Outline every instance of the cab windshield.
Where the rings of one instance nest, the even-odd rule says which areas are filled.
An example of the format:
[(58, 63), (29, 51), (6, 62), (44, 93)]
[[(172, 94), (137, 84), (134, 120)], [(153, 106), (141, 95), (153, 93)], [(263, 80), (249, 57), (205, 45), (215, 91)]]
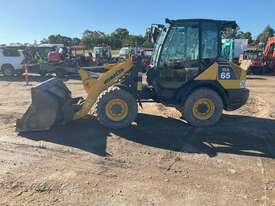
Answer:
[(181, 62), (194, 60), (198, 60), (199, 56), (199, 27), (197, 26), (191, 26), (187, 25), (189, 26), (172, 27), (163, 46), (163, 48), (160, 59), (160, 66), (163, 66), (163, 64), (167, 64), (175, 62)]

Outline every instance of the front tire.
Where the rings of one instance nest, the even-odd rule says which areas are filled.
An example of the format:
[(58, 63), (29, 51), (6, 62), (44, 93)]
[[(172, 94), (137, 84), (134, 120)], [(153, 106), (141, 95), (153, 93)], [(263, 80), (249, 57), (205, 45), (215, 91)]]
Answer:
[(99, 122), (104, 126), (115, 129), (122, 128), (129, 126), (137, 117), (138, 109), (136, 98), (132, 94), (125, 90), (118, 87), (111, 87), (100, 95), (97, 101), (95, 108), (95, 113)]
[(9, 64), (6, 64), (2, 66), (2, 72), (4, 76), (10, 77), (15, 75), (15, 70), (13, 66)]
[(211, 126), (217, 123), (220, 119), (222, 114), (223, 108), (223, 102), (220, 96), (213, 90), (206, 88), (200, 88), (191, 93), (186, 100), (184, 104), (183, 112), (183, 116), (186, 121), (193, 126), (198, 127)]

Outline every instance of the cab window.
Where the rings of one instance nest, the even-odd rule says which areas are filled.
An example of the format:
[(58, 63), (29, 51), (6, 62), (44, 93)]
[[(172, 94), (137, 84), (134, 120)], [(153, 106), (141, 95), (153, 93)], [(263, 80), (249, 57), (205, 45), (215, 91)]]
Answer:
[(199, 72), (199, 28), (198, 24), (187, 24), (182, 26), (172, 27), (168, 33), (161, 52), (158, 66), (159, 76), (159, 81), (160, 85), (166, 88), (179, 88)]
[(218, 54), (218, 43), (219, 39), (218, 34), (218, 29), (216, 24), (214, 23), (202, 23), (201, 30), (202, 28), (201, 38), (202, 42), (201, 43), (201, 58), (204, 59), (213, 59), (217, 58)]
[(188, 26), (172, 27), (168, 34), (161, 53), (159, 64), (160, 67), (169, 65), (170, 64), (183, 62), (187, 61), (191, 61), (198, 60), (199, 56), (199, 30), (198, 26), (196, 26), (186, 25)]

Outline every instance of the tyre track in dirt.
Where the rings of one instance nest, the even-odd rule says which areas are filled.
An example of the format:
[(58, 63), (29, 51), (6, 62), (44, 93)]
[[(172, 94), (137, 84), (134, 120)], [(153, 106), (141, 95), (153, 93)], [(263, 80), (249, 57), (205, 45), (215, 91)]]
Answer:
[[(274, 174), (275, 171), (274, 168), (269, 167), (271, 161), (273, 162), (272, 160), (263, 158), (258, 158), (257, 163), (257, 165), (261, 168), (262, 180), (262, 187), (264, 196), (262, 197), (263, 205), (265, 206), (274, 204), (274, 200), (271, 199), (275, 196), (275, 192), (269, 192), (273, 189), (273, 185), (270, 191), (270, 186), (267, 186), (271, 184), (274, 185), (275, 183), (273, 177), (270, 177), (270, 174)], [(266, 101), (264, 97), (254, 95), (248, 102), (248, 104), (240, 111), (246, 113), (244, 112), (246, 109), (248, 114), (256, 117), (265, 118), (270, 118), (272, 113), (270, 102)], [(275, 133), (272, 133), (270, 125), (266, 124), (262, 124), (263, 129), (264, 128), (262, 137), (263, 137), (266, 147), (271, 155), (275, 158), (275, 143), (274, 138)], [(254, 146), (257, 147), (257, 145)]]
[[(269, 167), (270, 163), (274, 161), (269, 159), (263, 158), (257, 158), (257, 166), (260, 167), (261, 172), (262, 176), (262, 184), (263, 196), (260, 200), (256, 200), (262, 202), (265, 206), (274, 204), (274, 199), (275, 191), (271, 192), (275, 186), (274, 178), (273, 180), (274, 175), (269, 176), (275, 172), (274, 167)], [(271, 106), (268, 101), (265, 100), (265, 98), (257, 95), (252, 95), (254, 96), (250, 97), (246, 105), (237, 111), (231, 112), (225, 112), (231, 114), (238, 114), (255, 117), (260, 118), (272, 118), (272, 113)], [(263, 137), (266, 147), (271, 155), (275, 158), (275, 149), (274, 151), (275, 146), (274, 137), (275, 137), (274, 128), (273, 131), (271, 125), (263, 124), (262, 127), (264, 128), (262, 137)], [(190, 127), (183, 136), (192, 136), (192, 138), (196, 137), (201, 131), (194, 129)], [(165, 107), (158, 106), (159, 110), (167, 114)], [(170, 170), (172, 166), (176, 165), (176, 160), (170, 164), (167, 170)], [(258, 147), (258, 145), (254, 144), (255, 147)], [(171, 115), (174, 117), (176, 115)], [(246, 121), (245, 119), (242, 121)]]

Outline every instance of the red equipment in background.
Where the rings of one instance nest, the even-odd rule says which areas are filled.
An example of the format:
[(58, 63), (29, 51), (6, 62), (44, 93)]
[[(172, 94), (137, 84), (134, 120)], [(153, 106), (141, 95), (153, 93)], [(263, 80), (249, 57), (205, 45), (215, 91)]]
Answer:
[(275, 70), (275, 37), (270, 37), (272, 38), (269, 38), (264, 49), (263, 54), (265, 65), (266, 66), (272, 70), (274, 74)]
[(48, 57), (48, 61), (51, 62), (57, 62), (61, 61), (61, 57), (58, 51), (51, 51), (50, 53), (49, 51)]
[(275, 37), (270, 37), (264, 47), (260, 49), (260, 45), (263, 45), (263, 43), (259, 44), (258, 50), (249, 50), (245, 51), (243, 55), (240, 56), (239, 62), (241, 65), (241, 63), (246, 61), (250, 61), (249, 66), (249, 71), (255, 74), (271, 73), (275, 74)]
[(275, 42), (275, 37), (271, 37), (267, 40), (269, 41), (267, 42), (263, 52), (264, 56), (269, 56), (271, 54), (272, 57), (275, 58), (275, 46), (274, 48)]

